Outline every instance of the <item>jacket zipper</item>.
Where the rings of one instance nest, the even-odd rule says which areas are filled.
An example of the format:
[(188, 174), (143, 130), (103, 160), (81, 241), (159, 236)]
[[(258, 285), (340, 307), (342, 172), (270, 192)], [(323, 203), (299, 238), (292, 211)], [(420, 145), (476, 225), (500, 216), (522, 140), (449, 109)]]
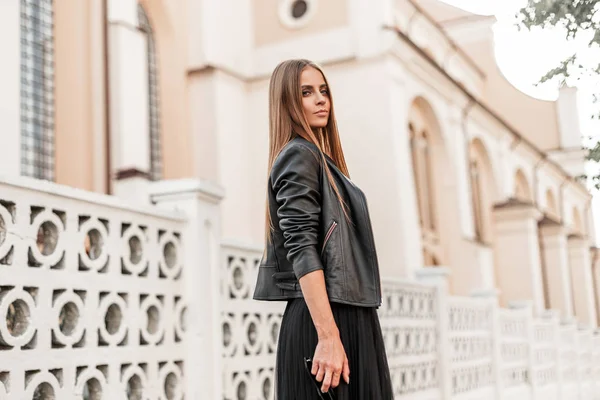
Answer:
[(321, 252), (321, 256), (322, 255), (329, 240), (333, 232), (337, 226), (338, 225), (337, 222), (333, 221), (325, 237), (322, 248)]

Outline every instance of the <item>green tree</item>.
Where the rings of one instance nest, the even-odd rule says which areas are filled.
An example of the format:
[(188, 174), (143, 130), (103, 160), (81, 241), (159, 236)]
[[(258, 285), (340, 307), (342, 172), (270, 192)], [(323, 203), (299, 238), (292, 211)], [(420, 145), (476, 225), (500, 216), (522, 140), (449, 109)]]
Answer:
[[(528, 0), (527, 5), (518, 12), (517, 17), (519, 26), (529, 30), (533, 28), (560, 28), (564, 30), (567, 40), (584, 40), (589, 41), (589, 47), (600, 47), (600, 0)], [(593, 77), (600, 79), (600, 57), (596, 58), (591, 64), (583, 59), (582, 54), (574, 53), (561, 62), (554, 68), (549, 71), (541, 78), (540, 83), (551, 81), (556, 81), (561, 85), (565, 83), (567, 79), (574, 80)], [(587, 158), (596, 162), (600, 161), (600, 142), (597, 142), (589, 148)], [(600, 189), (600, 175), (592, 177), (596, 189)], [(600, 93), (595, 93), (592, 100), (596, 105), (600, 105)], [(600, 109), (591, 117), (600, 119)]]

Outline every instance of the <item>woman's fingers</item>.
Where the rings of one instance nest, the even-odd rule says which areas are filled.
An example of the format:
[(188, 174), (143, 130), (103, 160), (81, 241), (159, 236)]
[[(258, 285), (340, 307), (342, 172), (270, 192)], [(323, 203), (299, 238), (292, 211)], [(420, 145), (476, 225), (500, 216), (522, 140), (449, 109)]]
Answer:
[(321, 390), (323, 393), (328, 392), (329, 389), (331, 385), (333, 370), (329, 368), (328, 370), (327, 368), (325, 375), (321, 389)]
[(326, 369), (324, 365), (320, 363), (319, 362), (318, 370), (316, 375), (316, 379), (318, 382), (322, 382), (326, 374)]
[(332, 376), (331, 384), (331, 388), (335, 388), (339, 386), (341, 374), (340, 372), (333, 371)]
[(312, 375), (316, 375), (318, 371), (319, 367), (319, 362), (313, 359), (311, 370), (312, 371), (310, 371)]
[(349, 364), (347, 356), (344, 357), (344, 362), (342, 372), (344, 379), (345, 380), (348, 385), (349, 383), (349, 379), (350, 371)]

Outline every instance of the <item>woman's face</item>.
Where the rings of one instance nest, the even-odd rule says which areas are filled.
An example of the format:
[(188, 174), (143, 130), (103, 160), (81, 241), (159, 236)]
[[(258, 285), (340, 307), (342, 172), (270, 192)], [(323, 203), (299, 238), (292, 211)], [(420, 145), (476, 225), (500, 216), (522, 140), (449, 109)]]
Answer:
[(326, 126), (329, 118), (330, 108), (331, 105), (329, 95), (329, 90), (321, 73), (316, 69), (312, 67), (306, 67), (301, 73), (300, 80), (302, 99), (302, 104), (305, 115), (311, 128), (322, 128)]

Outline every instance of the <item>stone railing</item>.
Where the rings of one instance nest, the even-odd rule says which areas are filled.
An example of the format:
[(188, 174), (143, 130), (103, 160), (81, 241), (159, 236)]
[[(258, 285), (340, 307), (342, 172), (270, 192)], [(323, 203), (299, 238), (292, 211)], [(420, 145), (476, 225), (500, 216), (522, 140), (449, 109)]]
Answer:
[[(196, 181), (160, 182), (150, 189), (155, 207), (127, 206), (114, 199), (28, 179), (0, 180), (0, 400), (141, 399), (242, 400), (273, 399), (274, 367), (278, 334), (285, 303), (251, 300), (262, 249), (221, 242), (218, 206), (222, 193), (218, 188)], [(536, 318), (527, 304), (501, 310), (492, 298), (448, 296), (443, 269), (431, 269), (419, 273), (418, 282), (383, 279), (383, 303), (379, 311), (396, 399), (520, 400), (600, 399), (600, 335), (591, 330), (578, 328), (574, 323), (561, 323), (552, 312)]]
[(31, 399), (48, 400), (61, 399), (181, 399), (184, 392), (186, 305), (182, 283), (187, 276), (182, 250), (182, 235), (186, 221), (182, 215), (150, 208), (124, 206), (112, 198), (27, 179), (0, 180), (0, 399)]
[(533, 324), (532, 368), (532, 382), (536, 390), (536, 396), (545, 399), (558, 399), (559, 378), (560, 374), (559, 365), (559, 349), (560, 349), (558, 317), (552, 313), (548, 313), (544, 318), (535, 321)]
[(500, 339), (499, 343), (500, 351), (499, 385), (505, 393), (503, 397), (510, 398), (519, 398), (526, 399), (530, 398), (531, 374), (530, 375), (531, 357), (530, 335), (531, 331), (530, 319), (531, 309), (524, 307), (517, 309), (502, 309), (498, 310), (499, 323), (499, 335)]
[(449, 365), (447, 369), (451, 375), (451, 390), (452, 398), (460, 399), (467, 398), (474, 398), (481, 399), (492, 398), (495, 380), (494, 371), (494, 323), (493, 304), (487, 300), (457, 297), (447, 297), (441, 307), (448, 315), (448, 326), (440, 326), (444, 346), (449, 346), (450, 352)]
[(382, 306), (379, 311), (394, 390), (396, 397), (406, 395), (411, 398), (418, 393), (420, 398), (440, 398), (438, 349), (440, 345), (437, 325), (439, 314), (439, 304), (435, 288), (401, 281), (388, 279), (383, 282), (384, 293)]
[(252, 300), (252, 296), (259, 262), (262, 255), (261, 249), (242, 247), (224, 243), (221, 277), (221, 301), (222, 309), (224, 399), (273, 399), (273, 378), (275, 355), (280, 324), (285, 304), (281, 302), (260, 302)]
[[(423, 280), (430, 283), (418, 283), (395, 279), (383, 279), (383, 303), (379, 311), (396, 399), (503, 400), (600, 399), (600, 335), (588, 329), (578, 329), (575, 324), (562, 324), (552, 312), (535, 319), (531, 307), (525, 304), (506, 309), (499, 308), (495, 300), (487, 298), (447, 296), (442, 272), (436, 274), (442, 278), (430, 279), (437, 273), (429, 271)], [(284, 306), (278, 303), (254, 302), (251, 298), (258, 263), (261, 256), (261, 250), (226, 244), (223, 248), (221, 279), (224, 374), (224, 396), (226, 400), (273, 399), (273, 377), (277, 332)]]

